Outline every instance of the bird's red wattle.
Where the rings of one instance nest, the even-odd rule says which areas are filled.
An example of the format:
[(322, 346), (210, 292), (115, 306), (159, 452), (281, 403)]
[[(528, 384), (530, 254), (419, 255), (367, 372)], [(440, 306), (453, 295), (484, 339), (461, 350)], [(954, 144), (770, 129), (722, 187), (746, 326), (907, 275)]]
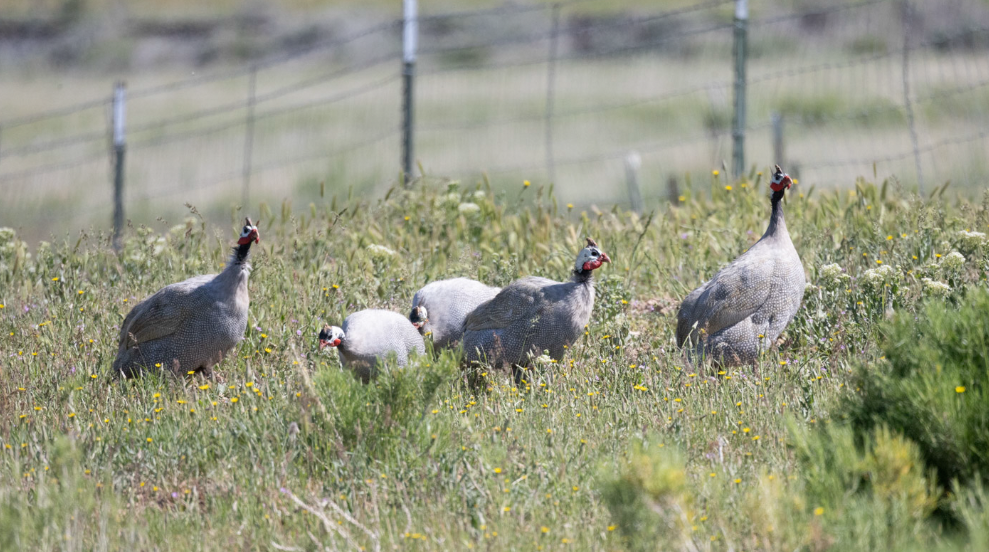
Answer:
[(792, 184), (791, 178), (787, 175), (778, 183), (770, 183), (771, 189), (776, 192), (780, 192), (791, 188)]

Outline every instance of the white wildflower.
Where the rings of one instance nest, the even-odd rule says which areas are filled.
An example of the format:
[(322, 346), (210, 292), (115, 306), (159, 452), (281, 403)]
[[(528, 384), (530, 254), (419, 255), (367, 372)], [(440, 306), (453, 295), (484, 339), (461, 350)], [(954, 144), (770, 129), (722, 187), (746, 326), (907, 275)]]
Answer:
[(886, 283), (895, 279), (897, 275), (895, 269), (889, 265), (883, 265), (876, 268), (866, 270), (863, 276), (863, 281), (867, 286), (875, 288), (881, 288)]
[(833, 286), (845, 280), (849, 280), (849, 276), (845, 274), (841, 266), (835, 263), (829, 264), (819, 268), (818, 273), (820, 282), (826, 286)]
[(956, 270), (960, 268), (964, 265), (966, 259), (962, 254), (956, 251), (954, 251), (942, 258), (941, 263), (944, 267), (950, 270)]
[(478, 190), (474, 192), (473, 197), (478, 200), (483, 199), (487, 196), (486, 195), (485, 191), (482, 190)]
[(16, 235), (15, 229), (8, 227), (0, 227), (0, 245), (2, 245), (13, 241)]
[(371, 244), (366, 247), (368, 251), (372, 256), (381, 258), (386, 257), (391, 257), (395, 255), (394, 251), (386, 246), (375, 244)]
[(953, 290), (948, 284), (925, 277), (922, 280), (923, 286), (925, 293), (931, 296), (942, 298), (947, 296)]
[(459, 212), (466, 215), (478, 213), (480, 211), (480, 207), (476, 203), (470, 202), (460, 203), (458, 208)]
[(167, 246), (167, 241), (164, 237), (160, 236), (152, 242), (154, 246), (152, 254), (153, 256), (157, 256), (161, 254), (165, 250)]
[(982, 245), (986, 240), (986, 234), (981, 232), (963, 230), (958, 233), (961, 241), (966, 247), (972, 248), (976, 248)]
[(552, 359), (546, 351), (543, 354), (536, 357), (533, 360), (536, 364), (541, 365), (547, 365), (552, 363)]
[(461, 201), (461, 197), (459, 193), (454, 192), (450, 192), (443, 197), (443, 203), (450, 205), (459, 205)]

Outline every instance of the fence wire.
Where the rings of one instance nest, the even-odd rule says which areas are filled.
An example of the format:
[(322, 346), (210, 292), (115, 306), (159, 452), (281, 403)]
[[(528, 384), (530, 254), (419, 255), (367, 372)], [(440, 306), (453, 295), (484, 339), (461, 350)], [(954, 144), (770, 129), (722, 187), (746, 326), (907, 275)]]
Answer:
[[(553, 183), (565, 201), (580, 204), (626, 202), (624, 159), (633, 151), (642, 159), (639, 180), (646, 198), (663, 197), (669, 179), (723, 168), (731, 157), (733, 0), (691, 2), (669, 10), (630, 9), (625, 13), (603, 12), (594, 0), (566, 0), (549, 4), (504, 4), (479, 10), (420, 15), (421, 45), (415, 73), (415, 155), (427, 175), (472, 183), (484, 173), (497, 188), (511, 188), (523, 179)], [(984, 187), (989, 175), (985, 153), (989, 119), (989, 8), (976, 0), (947, 0), (935, 6), (909, 0), (864, 0), (753, 13), (749, 23), (746, 148), (747, 166), (766, 167), (778, 161), (807, 185), (850, 186), (858, 176), (894, 177), (907, 186), (916, 186), (920, 172), (933, 185), (952, 180), (971, 193)], [(134, 76), (128, 95), (125, 212), (136, 223), (182, 214), (184, 204), (230, 206), (249, 192), (250, 201), (314, 200), (323, 181), (331, 192), (378, 193), (399, 180), (401, 135), (401, 19), (395, 18), (363, 29), (190, 78), (146, 83)], [(105, 96), (0, 120), (0, 224), (17, 226), (34, 239), (87, 224), (109, 225), (111, 188), (110, 81)]]

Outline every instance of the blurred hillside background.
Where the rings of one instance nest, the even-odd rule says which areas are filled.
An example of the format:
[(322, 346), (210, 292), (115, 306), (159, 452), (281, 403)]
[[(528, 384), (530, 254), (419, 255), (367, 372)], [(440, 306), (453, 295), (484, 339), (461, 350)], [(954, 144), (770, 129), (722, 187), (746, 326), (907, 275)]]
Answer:
[[(221, 221), (245, 199), (250, 212), (288, 200), (300, 208), (319, 197), (377, 194), (399, 183), (401, 171), (402, 13), (401, 1), (284, 0), (280, 1), (106, 0), (5, 0), (0, 11), (0, 226), (13, 226), (30, 240), (111, 224), (113, 160), (110, 105), (114, 82), (127, 81), (124, 215), (136, 224), (183, 216), (188, 202)], [(554, 185), (559, 199), (579, 206), (629, 204), (628, 172), (635, 168), (646, 209), (710, 188), (712, 170), (731, 171), (734, 1), (563, 0), (559, 2), (421, 1), (414, 99), (414, 156), (426, 176), (472, 184), (486, 179), (495, 190), (517, 189), (522, 180)], [(952, 192), (976, 196), (989, 180), (989, 3), (985, 0), (895, 0), (835, 1), (765, 0), (749, 3), (745, 164), (754, 173), (778, 161), (799, 180), (799, 188), (852, 186), (858, 176), (893, 179), (905, 188), (930, 192), (950, 181)], [(774, 125), (783, 140), (774, 146)]]

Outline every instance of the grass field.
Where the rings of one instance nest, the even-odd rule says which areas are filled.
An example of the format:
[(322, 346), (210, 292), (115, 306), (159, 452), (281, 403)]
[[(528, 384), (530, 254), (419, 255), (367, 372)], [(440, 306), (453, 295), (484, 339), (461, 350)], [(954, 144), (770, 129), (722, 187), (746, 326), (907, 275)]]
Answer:
[[(8, 231), (0, 231), (0, 344), (0, 549), (273, 550), (622, 550), (983, 550), (989, 540), (988, 497), (968, 461), (967, 479), (928, 469), (922, 435), (905, 439), (897, 429), (862, 432), (844, 418), (900, 361), (904, 330), (887, 326), (887, 317), (945, 332), (954, 319), (985, 339), (984, 317), (966, 307), (986, 284), (988, 201), (920, 199), (890, 183), (848, 182), (849, 190), (819, 192), (799, 182), (785, 204), (787, 222), (809, 278), (803, 307), (774, 350), (755, 367), (727, 370), (687, 364), (673, 345), (674, 308), (686, 293), (759, 238), (768, 218), (767, 188), (760, 173), (740, 182), (725, 182), (719, 174), (694, 179), (678, 204), (641, 216), (616, 208), (604, 212), (570, 207), (539, 182), (498, 193), (487, 187), (432, 180), (413, 191), (391, 190), (378, 200), (319, 197), (306, 209), (263, 205), (259, 212), (230, 214), (230, 224), (205, 224), (193, 213), (129, 230), (124, 250), (116, 257), (99, 230), (30, 250)], [(486, 372), (480, 388), (462, 383), (455, 354), (427, 355), (365, 387), (341, 370), (333, 352), (319, 353), (315, 340), (317, 329), (363, 307), (407, 311), (414, 291), (429, 280), (464, 274), (498, 286), (529, 273), (564, 279), (584, 235), (594, 236), (615, 262), (598, 272), (596, 306), (586, 335), (561, 363), (535, 370), (518, 386), (504, 373)], [(117, 383), (105, 376), (115, 353), (118, 324), (134, 303), (167, 283), (221, 268), (242, 214), (255, 216), (263, 238), (253, 257), (251, 321), (244, 341), (216, 372), (216, 380), (157, 378)], [(986, 360), (969, 378), (955, 370), (966, 348), (924, 366), (925, 381), (949, 418), (986, 404)], [(965, 427), (984, 437), (986, 428), (977, 416), (940, 434), (944, 450)], [(959, 327), (952, 331), (977, 351), (982, 345)], [(961, 447), (983, 460), (985, 447)], [(947, 317), (926, 312), (950, 304)]]

